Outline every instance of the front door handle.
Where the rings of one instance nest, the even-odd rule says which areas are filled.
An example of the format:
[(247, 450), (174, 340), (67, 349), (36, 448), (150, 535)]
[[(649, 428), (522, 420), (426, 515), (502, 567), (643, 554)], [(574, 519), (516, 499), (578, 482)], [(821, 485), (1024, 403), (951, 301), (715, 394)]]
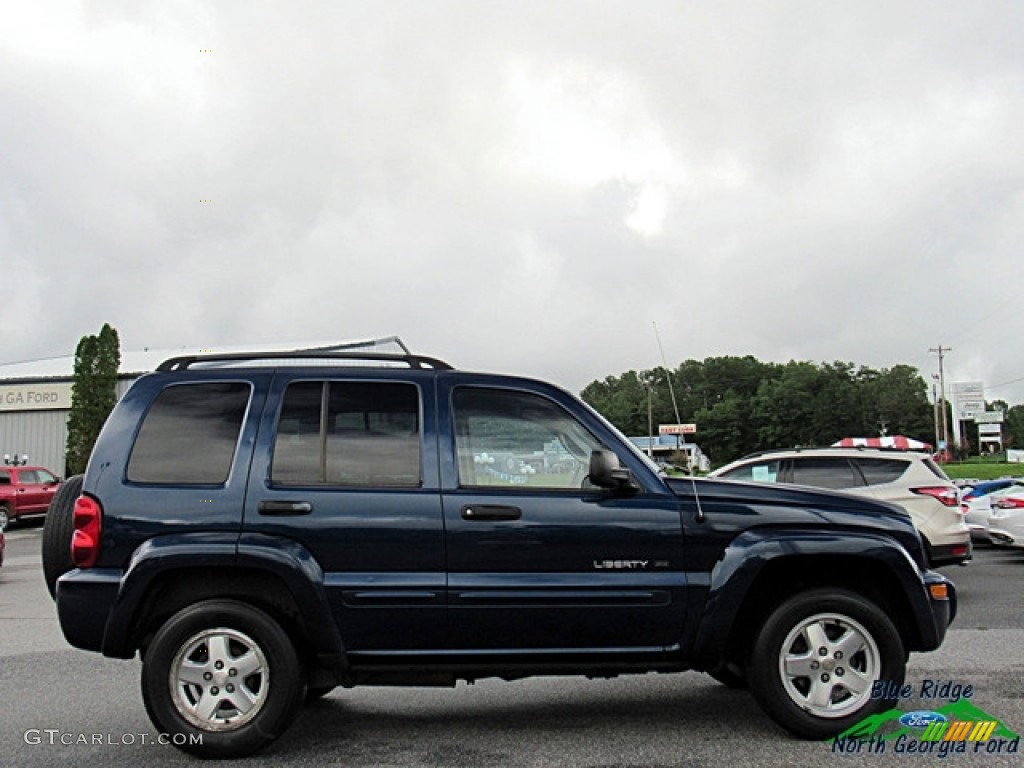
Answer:
[(522, 512), (518, 507), (498, 505), (467, 505), (462, 508), (461, 512), (461, 516), (464, 520), (471, 521), (490, 521), (517, 520), (521, 518)]
[(262, 515), (275, 516), (292, 516), (310, 514), (313, 510), (313, 506), (310, 502), (298, 501), (261, 500), (258, 505), (258, 513)]

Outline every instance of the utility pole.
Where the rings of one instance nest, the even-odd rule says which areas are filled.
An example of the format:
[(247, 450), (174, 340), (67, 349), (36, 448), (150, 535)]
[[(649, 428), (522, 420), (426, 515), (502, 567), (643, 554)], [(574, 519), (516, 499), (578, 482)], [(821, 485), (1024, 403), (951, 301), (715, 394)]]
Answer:
[(945, 353), (952, 351), (952, 348), (944, 348), (941, 344), (936, 348), (930, 348), (929, 352), (937, 354), (938, 362), (940, 397), (941, 417), (941, 435), (943, 458), (945, 458), (945, 452), (949, 451), (948, 430), (946, 402), (944, 380), (944, 369), (943, 365)]

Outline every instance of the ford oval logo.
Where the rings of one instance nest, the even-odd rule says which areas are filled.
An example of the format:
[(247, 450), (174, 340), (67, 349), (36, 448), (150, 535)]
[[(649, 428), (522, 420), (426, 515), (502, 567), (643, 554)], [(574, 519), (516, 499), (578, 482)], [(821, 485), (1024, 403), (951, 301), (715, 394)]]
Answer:
[(947, 718), (943, 715), (937, 712), (931, 711), (913, 711), (903, 715), (899, 718), (899, 722), (905, 726), (915, 728), (924, 728), (933, 722), (945, 722)]

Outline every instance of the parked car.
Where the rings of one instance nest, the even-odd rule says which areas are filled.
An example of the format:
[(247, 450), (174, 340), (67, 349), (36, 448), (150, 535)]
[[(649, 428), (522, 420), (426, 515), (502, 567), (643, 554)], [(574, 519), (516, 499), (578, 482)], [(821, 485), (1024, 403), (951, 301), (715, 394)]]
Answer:
[(988, 533), (988, 519), (992, 509), (992, 501), (1008, 489), (1018, 488), (1024, 490), (1024, 480), (1013, 478), (1004, 478), (990, 481), (971, 481), (960, 485), (961, 491), (961, 498), (966, 521), (974, 543), (991, 543)]
[(275, 740), (302, 711), (302, 702), (341, 685), (455, 685), (456, 681), (558, 674), (605, 678), (629, 673), (705, 671), (722, 681), (745, 683), (765, 712), (796, 736), (823, 740), (893, 706), (912, 652), (937, 649), (957, 611), (953, 582), (928, 568), (921, 538), (904, 509), (884, 501), (808, 488), (772, 487), (666, 475), (595, 411), (557, 386), (536, 379), (461, 371), (430, 357), (318, 352), (175, 358), (133, 383), (106, 421), (84, 475), (68, 478), (47, 517), (42, 553), (48, 587), (54, 579), (62, 633), (73, 646), (117, 658), (141, 657), (142, 699), (152, 722), (176, 747), (212, 758), (248, 755)]
[(992, 494), (991, 509), (988, 519), (988, 536), (995, 545), (1017, 547), (1024, 547), (1024, 487), (1015, 485)]
[(869, 448), (840, 448), (830, 447), (767, 451), (742, 458), (711, 473), (711, 477), (747, 481), (798, 484), (844, 491), (897, 503), (906, 509), (924, 540), (930, 564), (936, 566), (964, 563), (971, 558), (972, 550), (970, 531), (965, 521), (958, 488), (927, 453)]
[(44, 515), (60, 483), (60, 479), (53, 473), (44, 467), (0, 465), (0, 529), (5, 527), (10, 523), (27, 516)]

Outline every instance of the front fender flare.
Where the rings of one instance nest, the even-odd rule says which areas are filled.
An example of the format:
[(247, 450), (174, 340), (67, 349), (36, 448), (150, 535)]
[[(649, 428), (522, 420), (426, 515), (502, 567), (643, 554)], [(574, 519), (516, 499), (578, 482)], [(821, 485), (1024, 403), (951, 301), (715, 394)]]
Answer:
[[(816, 529), (781, 530), (765, 528), (746, 531), (731, 542), (711, 572), (709, 591), (692, 653), (695, 665), (700, 668), (715, 664), (719, 659), (740, 616), (739, 611), (768, 564), (796, 563), (801, 559), (829, 557), (860, 558), (874, 567), (885, 569), (886, 578), (897, 581), (910, 608), (910, 618), (919, 635), (922, 649), (938, 647), (946, 628), (937, 626), (922, 574), (906, 550), (891, 538), (871, 532), (843, 530), (839, 532)], [(780, 597), (786, 593), (783, 586), (779, 591)]]

